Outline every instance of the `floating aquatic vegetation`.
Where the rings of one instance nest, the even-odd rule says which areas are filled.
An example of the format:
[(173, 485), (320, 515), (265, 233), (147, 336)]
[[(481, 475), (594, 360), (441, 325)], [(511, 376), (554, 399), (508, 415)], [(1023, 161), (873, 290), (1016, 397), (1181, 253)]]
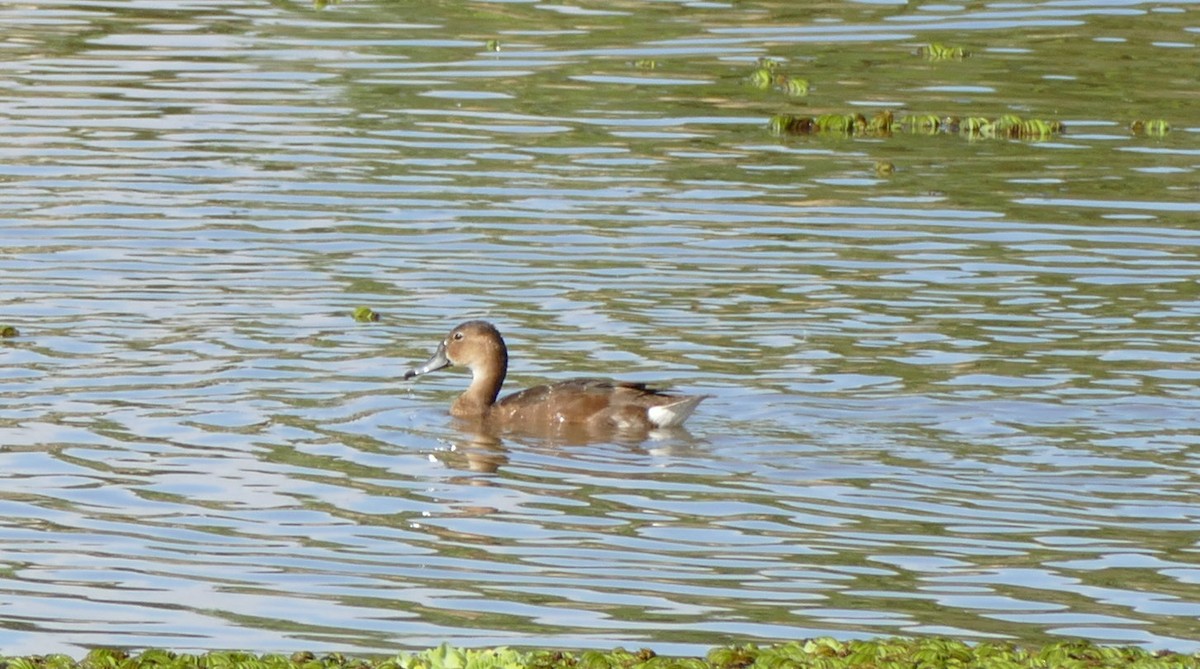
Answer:
[(756, 60), (755, 69), (746, 77), (746, 82), (752, 87), (764, 90), (773, 86), (778, 90), (789, 96), (796, 97), (806, 96), (809, 91), (809, 82), (805, 79), (788, 75), (781, 71), (779, 62), (769, 58), (761, 57)]
[(9, 669), (722, 669), (820, 667), (827, 669), (911, 669), (915, 667), (971, 667), (982, 669), (1200, 669), (1200, 654), (1183, 654), (1125, 646), (1102, 646), (1086, 641), (1062, 641), (1038, 647), (1021, 647), (995, 640), (972, 643), (941, 637), (844, 640), (821, 637), (759, 647), (752, 644), (713, 647), (702, 657), (664, 657), (649, 649), (586, 650), (487, 648), (457, 648), (445, 644), (432, 649), (370, 659), (349, 657), (337, 652), (321, 656), (305, 650), (288, 655), (214, 651), (199, 655), (180, 654), (160, 649), (148, 649), (135, 654), (111, 648), (93, 649), (80, 661), (61, 654), (22, 657), (0, 656), (0, 666)]
[(353, 317), (355, 321), (362, 322), (376, 322), (380, 320), (380, 315), (368, 306), (359, 306), (353, 310)]
[(19, 331), (15, 327), (8, 325), (0, 326), (0, 338), (11, 338), (19, 336)]
[(857, 130), (864, 131), (868, 123), (862, 114), (824, 114), (817, 117), (815, 125), (819, 132), (851, 134)]
[(639, 69), (656, 69), (658, 66), (658, 62), (653, 59), (639, 59), (632, 62), (632, 66)]
[(1064, 133), (1062, 122), (1037, 119), (1023, 119), (1014, 115), (1006, 115), (994, 120), (981, 117), (941, 117), (931, 114), (910, 115), (898, 121), (891, 111), (885, 110), (876, 113), (869, 121), (861, 114), (826, 114), (815, 117), (792, 116), (784, 114), (773, 116), (769, 122), (769, 130), (775, 135), (822, 133), (882, 137), (901, 129), (911, 133), (929, 135), (958, 133), (974, 138), (1044, 139)]
[(485, 50), (491, 52), (499, 52), (501, 49), (501, 45), (498, 39), (490, 39), (485, 42)]
[(800, 97), (808, 95), (809, 89), (809, 83), (807, 80), (780, 74), (776, 79), (777, 87), (786, 94), (793, 97)]
[(1014, 139), (1044, 139), (1064, 133), (1064, 127), (1061, 122), (1038, 119), (1023, 119), (1017, 115), (1007, 114), (993, 121), (983, 118), (972, 117), (961, 123), (958, 130), (970, 136), (989, 138), (998, 137)]
[(1161, 119), (1154, 119), (1152, 120), (1136, 120), (1131, 123), (1130, 128), (1131, 133), (1136, 134), (1142, 134), (1161, 137), (1169, 133), (1170, 129), (1170, 125), (1168, 121)]
[(895, 119), (892, 111), (888, 110), (883, 110), (876, 113), (867, 125), (867, 133), (875, 135), (890, 135), (895, 125)]
[(944, 45), (937, 43), (930, 43), (917, 48), (917, 55), (921, 56), (929, 60), (960, 60), (967, 57), (968, 53), (962, 47)]
[(987, 136), (994, 136), (994, 127), (992, 121), (983, 117), (969, 117), (959, 122), (959, 131), (970, 135)]
[(810, 117), (786, 115), (776, 115), (769, 120), (769, 127), (772, 133), (777, 135), (790, 134), (812, 134), (816, 133), (849, 135), (854, 134), (866, 134), (868, 126), (868, 122), (862, 114), (825, 114), (815, 117)]
[(1017, 127), (1017, 137), (1024, 139), (1044, 139), (1062, 132), (1062, 124), (1056, 121), (1046, 121), (1038, 119), (1023, 120)]
[(877, 161), (875, 164), (875, 171), (878, 176), (885, 177), (891, 176), (895, 170), (895, 165), (888, 161)]
[(1012, 114), (1004, 114), (995, 121), (996, 134), (999, 136), (1012, 136), (1019, 130), (1022, 120), (1019, 116)]
[(418, 653), (402, 653), (393, 661), (398, 669), (524, 669), (529, 663), (525, 653), (505, 647), (493, 649), (464, 649), (452, 647), (444, 643), (441, 646)]
[(912, 132), (917, 132), (927, 134), (934, 134), (938, 132), (942, 126), (942, 119), (936, 115), (928, 114), (923, 115), (915, 115), (904, 118), (904, 126)]
[(769, 69), (760, 67), (751, 72), (747, 79), (747, 81), (753, 88), (766, 89), (770, 87), (774, 79), (773, 71)]
[(814, 120), (810, 117), (802, 117), (787, 115), (777, 115), (770, 118), (769, 127), (772, 133), (777, 135), (790, 134), (811, 134), (815, 129)]

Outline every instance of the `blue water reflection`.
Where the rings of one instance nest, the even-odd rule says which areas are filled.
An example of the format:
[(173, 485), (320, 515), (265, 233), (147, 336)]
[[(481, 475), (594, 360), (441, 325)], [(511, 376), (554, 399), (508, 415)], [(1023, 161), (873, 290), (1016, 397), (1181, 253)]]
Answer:
[[(509, 3), (430, 8), (419, 18), (390, 3), (252, 7), (230, 0), (82, 4), (63, 0), (1, 8), (0, 171), (0, 321), (22, 332), (0, 342), (0, 538), (3, 542), (0, 646), (8, 653), (79, 652), (92, 645), (376, 652), (434, 645), (652, 646), (662, 653), (699, 653), (717, 641), (930, 634), (1034, 643), (1064, 637), (1200, 651), (1195, 585), (1197, 384), (1196, 132), (1181, 118), (1164, 138), (1128, 134), (1126, 114), (1161, 115), (1191, 99), (1195, 28), (1140, 3), (972, 8), (863, 3), (801, 8), (783, 18), (754, 3), (614, 4), (605, 12)], [(510, 388), (576, 375), (610, 375), (714, 394), (683, 431), (636, 440), (565, 440), (538, 434), (478, 435), (445, 415), (465, 379), (454, 374), (406, 385), (398, 377), (449, 325), (471, 316), (497, 321), (513, 352)], [(964, 116), (1008, 113), (1064, 118), (1069, 133), (1045, 143), (899, 133), (889, 137), (774, 137), (765, 129), (770, 115), (882, 110)], [(812, 80), (808, 98), (790, 98), (745, 82), (759, 56)], [(914, 47), (949, 35), (963, 41), (972, 57), (942, 64), (917, 57)], [(1107, 57), (1115, 47), (1149, 50), (1158, 66), (1135, 70)], [(349, 312), (363, 304), (383, 314), (381, 323), (355, 324)], [(1096, 39), (1062, 40), (1061, 27)]]

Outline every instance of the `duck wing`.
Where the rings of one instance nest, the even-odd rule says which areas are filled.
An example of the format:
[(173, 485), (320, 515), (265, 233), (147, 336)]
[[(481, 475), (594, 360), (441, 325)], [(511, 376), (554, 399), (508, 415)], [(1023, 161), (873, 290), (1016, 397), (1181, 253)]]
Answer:
[(507, 423), (548, 423), (571, 424), (579, 423), (608, 424), (623, 428), (634, 427), (650, 428), (676, 426), (682, 423), (704, 396), (691, 396), (671, 394), (643, 383), (618, 381), (601, 378), (575, 378), (555, 383), (536, 386), (501, 398), (493, 407), (493, 416)]

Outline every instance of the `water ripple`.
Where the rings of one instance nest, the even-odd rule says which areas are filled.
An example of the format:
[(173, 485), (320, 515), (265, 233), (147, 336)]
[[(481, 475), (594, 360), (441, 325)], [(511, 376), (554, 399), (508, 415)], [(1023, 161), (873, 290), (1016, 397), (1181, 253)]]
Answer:
[[(0, 344), (0, 534), (5, 544), (0, 643), (9, 653), (75, 652), (92, 645), (377, 651), (442, 643), (654, 647), (662, 653), (697, 653), (718, 640), (917, 634), (1041, 641), (1062, 636), (1197, 651), (1196, 361), (1195, 132), (1153, 139), (1126, 136), (1090, 77), (1118, 42), (1078, 41), (1062, 52), (1061, 27), (1142, 43), (1195, 42), (1163, 12), (1150, 24), (1142, 4), (991, 8), (810, 7), (780, 21), (761, 6), (650, 7), (621, 1), (602, 12), (514, 5), (451, 9), (416, 24), (392, 6), (350, 2), (321, 12), (298, 6), (251, 9), (230, 0), (106, 4), (59, 1), (0, 9), (0, 109), (5, 200), (0, 205), (0, 319), (22, 333)], [(513, 350), (512, 387), (583, 373), (666, 383), (713, 394), (683, 433), (637, 443), (558, 443), (545, 437), (477, 435), (448, 420), (445, 408), (467, 379), (452, 373), (405, 385), (397, 374), (426, 354), (451, 323), (469, 316), (496, 320)], [(1061, 114), (1073, 130), (1060, 142), (972, 142), (960, 137), (774, 138), (763, 129), (772, 113), (875, 107), (935, 112)], [(1112, 65), (1104, 84), (1145, 115), (1191, 93), (1189, 50), (1150, 47), (1161, 65), (1150, 72)], [(802, 102), (749, 88), (743, 80), (759, 55), (812, 78), (812, 97)], [(910, 53), (950, 29), (971, 42), (972, 58), (938, 67)], [(380, 324), (356, 324), (348, 313), (362, 303), (384, 314)], [(878, 176), (876, 161), (896, 162), (894, 176)]]

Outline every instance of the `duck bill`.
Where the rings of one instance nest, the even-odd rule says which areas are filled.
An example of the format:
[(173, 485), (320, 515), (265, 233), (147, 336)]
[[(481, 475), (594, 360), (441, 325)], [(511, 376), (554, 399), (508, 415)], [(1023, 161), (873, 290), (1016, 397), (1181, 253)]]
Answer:
[(403, 378), (407, 380), (444, 368), (450, 365), (451, 363), (447, 356), (445, 342), (441, 342), (438, 346), (431, 358), (422, 364), (405, 372)]

